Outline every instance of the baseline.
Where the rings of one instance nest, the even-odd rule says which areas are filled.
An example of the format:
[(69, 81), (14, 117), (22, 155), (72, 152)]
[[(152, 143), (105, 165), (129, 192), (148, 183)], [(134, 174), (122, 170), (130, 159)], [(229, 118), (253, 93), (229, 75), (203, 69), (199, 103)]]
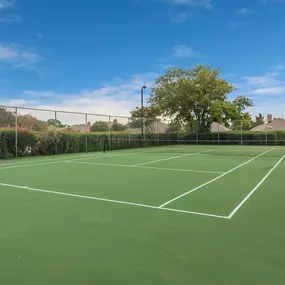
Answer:
[[(27, 167), (45, 165), (61, 163), (66, 161), (66, 158), (61, 158), (63, 159), (49, 160), (48, 162), (36, 163), (23, 164), (23, 163), (10, 166), (0, 167), (0, 170), (10, 169), (12, 168)], [(89, 155), (85, 157), (83, 156), (78, 156), (78, 158), (72, 158), (68, 160), (72, 161), (75, 161), (85, 159), (91, 159), (99, 157), (99, 158), (122, 156), (130, 154), (131, 153), (123, 153), (123, 154), (97, 155)]]
[(58, 195), (73, 197), (77, 198), (94, 200), (108, 202), (110, 203), (123, 204), (127, 205), (153, 209), (160, 210), (175, 212), (182, 213), (197, 215), (223, 219), (228, 219), (228, 217), (227, 216), (223, 216), (212, 214), (196, 212), (186, 211), (177, 209), (165, 208), (161, 208), (154, 206), (143, 204), (129, 202), (117, 200), (88, 196), (75, 194), (67, 193), (56, 191), (42, 189), (25, 186), (14, 185), (12, 184), (0, 183), (0, 186), (21, 189), (30, 191), (46, 193)]
[(162, 208), (171, 203), (193, 192), (198, 190), (207, 185), (214, 182), (219, 179), (241, 167), (251, 162), (261, 156), (275, 149), (273, 148), (271, 149), (266, 151), (241, 164), (233, 168), (217, 177), (199, 186), (172, 199), (157, 207)]
[(264, 182), (270, 175), (279, 165), (284, 159), (285, 158), (285, 154), (270, 170), (262, 179), (251, 191), (241, 202), (230, 214), (228, 217), (230, 220), (237, 212), (247, 201), (254, 193)]

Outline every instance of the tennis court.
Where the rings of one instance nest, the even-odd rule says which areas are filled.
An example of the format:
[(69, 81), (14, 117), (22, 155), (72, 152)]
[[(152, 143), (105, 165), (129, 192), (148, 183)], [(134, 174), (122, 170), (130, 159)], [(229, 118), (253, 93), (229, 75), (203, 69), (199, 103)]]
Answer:
[(0, 213), (1, 217), (0, 248), (0, 284), (10, 285), (79, 284), (192, 284), (215, 285), (242, 284), (261, 285), (266, 284), (285, 285), (285, 255), (284, 200), (285, 148), (276, 146), (225, 146), (203, 145), (176, 145), (83, 154), (28, 158), (0, 162)]

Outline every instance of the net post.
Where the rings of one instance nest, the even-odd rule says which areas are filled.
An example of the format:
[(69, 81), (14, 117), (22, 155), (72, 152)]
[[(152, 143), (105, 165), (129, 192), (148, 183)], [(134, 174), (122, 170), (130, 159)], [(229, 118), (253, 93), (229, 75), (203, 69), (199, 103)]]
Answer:
[(109, 149), (111, 150), (112, 149), (111, 136), (111, 116), (109, 116), (109, 125), (108, 123), (109, 131)]
[(85, 134), (85, 151), (87, 154), (88, 150), (88, 116), (89, 115), (85, 114), (85, 127), (86, 125)]
[(18, 158), (18, 109), (16, 106), (15, 111), (15, 158)]
[(107, 136), (103, 135), (103, 153), (107, 152), (106, 151), (106, 137)]

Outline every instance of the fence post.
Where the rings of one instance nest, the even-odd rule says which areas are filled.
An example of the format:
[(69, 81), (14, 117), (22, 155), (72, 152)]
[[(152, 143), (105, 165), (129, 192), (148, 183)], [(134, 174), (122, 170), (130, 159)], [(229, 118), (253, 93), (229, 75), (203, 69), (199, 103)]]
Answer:
[(241, 121), (241, 144), (243, 144), (243, 121)]
[(88, 117), (86, 113), (85, 116), (85, 124), (86, 128), (85, 133), (85, 151), (87, 154), (88, 150)]
[(55, 149), (55, 154), (58, 154), (57, 139), (57, 111), (55, 111), (55, 115), (54, 119), (55, 117), (54, 124), (56, 134)]
[(111, 133), (111, 116), (109, 116), (109, 122), (108, 126), (109, 128), (109, 150), (112, 150)]
[(18, 109), (16, 106), (15, 111), (15, 158), (18, 158)]
[(197, 119), (196, 126), (196, 144), (198, 144), (199, 138), (199, 126), (198, 121)]
[(220, 143), (220, 125), (218, 122), (218, 146)]

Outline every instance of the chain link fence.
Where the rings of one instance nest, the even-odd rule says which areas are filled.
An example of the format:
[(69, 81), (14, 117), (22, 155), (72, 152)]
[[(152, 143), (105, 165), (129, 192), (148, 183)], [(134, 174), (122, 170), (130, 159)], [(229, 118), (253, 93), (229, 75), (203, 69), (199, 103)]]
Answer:
[[(284, 145), (285, 141), (285, 132), (278, 131), (269, 124), (264, 124), (252, 130), (247, 122), (239, 121), (234, 121), (227, 125), (223, 124), (213, 123), (206, 129), (195, 122), (185, 126), (179, 124), (168, 120), (149, 118), (137, 118), (109, 115), (74, 112), (3, 106), (0, 109), (0, 139), (2, 154), (6, 151), (9, 155), (14, 157), (21, 156), (55, 154), (98, 151), (102, 148), (101, 136), (107, 136), (109, 143), (108, 147), (111, 149), (123, 149), (142, 145), (142, 141), (148, 141), (150, 145), (185, 144), (190, 144), (245, 145)], [(284, 121), (284, 131), (285, 129), (285, 119)]]

